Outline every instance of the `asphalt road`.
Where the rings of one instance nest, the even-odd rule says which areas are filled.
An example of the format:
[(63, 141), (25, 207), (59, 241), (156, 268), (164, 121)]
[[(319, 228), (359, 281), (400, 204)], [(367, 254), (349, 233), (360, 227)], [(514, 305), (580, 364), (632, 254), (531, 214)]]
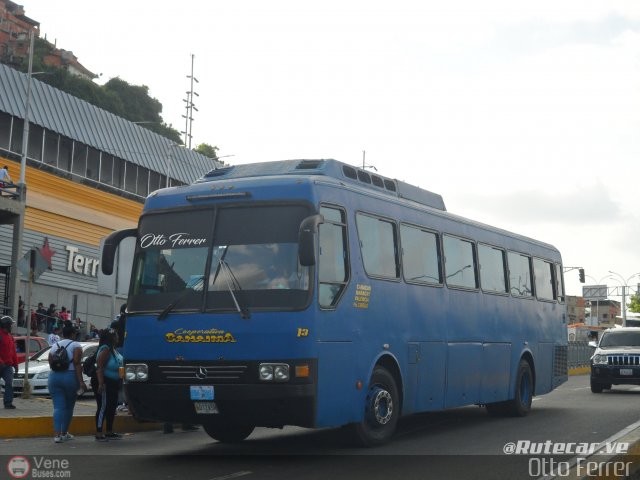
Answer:
[[(282, 430), (258, 429), (243, 443), (236, 445), (222, 445), (212, 440), (202, 431), (184, 432), (179, 429), (169, 436), (160, 432), (147, 432), (128, 435), (124, 439), (103, 444), (85, 436), (63, 444), (54, 444), (51, 438), (6, 440), (0, 444), (1, 472), (7, 459), (14, 455), (25, 456), (33, 466), (36, 460), (66, 460), (70, 478), (115, 479), (182, 479), (225, 480), (235, 478), (251, 480), (274, 479), (335, 479), (367, 478), (402, 479), (452, 478), (473, 479), (536, 478), (549, 473), (550, 464), (531, 464), (529, 456), (503, 454), (505, 444), (517, 441), (595, 443), (610, 439), (628, 426), (640, 420), (640, 387), (622, 386), (601, 394), (591, 394), (587, 376), (576, 376), (550, 394), (535, 398), (531, 414), (524, 418), (491, 418), (482, 407), (468, 407), (442, 412), (416, 415), (404, 418), (392, 443), (376, 449), (357, 449), (347, 443), (340, 429), (310, 430), (290, 427)], [(568, 460), (576, 455), (552, 457), (560, 461)]]

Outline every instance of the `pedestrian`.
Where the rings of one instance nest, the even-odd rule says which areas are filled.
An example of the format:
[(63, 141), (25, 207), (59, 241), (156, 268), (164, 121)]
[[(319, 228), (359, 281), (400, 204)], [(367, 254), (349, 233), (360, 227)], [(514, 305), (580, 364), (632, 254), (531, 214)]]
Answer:
[(25, 328), (27, 327), (26, 323), (25, 312), (25, 304), (23, 300), (19, 296), (18, 320), (18, 326), (21, 327)]
[(59, 317), (63, 322), (71, 319), (70, 316), (71, 318), (70, 312), (68, 312), (65, 306), (62, 306), (59, 315)]
[[(120, 376), (120, 369), (123, 365), (123, 356), (115, 349), (118, 341), (117, 333), (114, 329), (110, 328), (101, 331), (99, 337), (99, 346), (96, 357), (96, 374), (91, 380), (91, 385), (97, 402), (96, 419), (96, 431), (95, 440), (104, 441), (121, 439), (123, 435), (113, 432), (113, 425), (118, 403), (118, 393), (122, 382)], [(106, 420), (106, 433), (102, 431)]]
[(0, 170), (0, 188), (3, 188), (7, 186), (13, 186), (13, 181), (10, 176), (9, 173), (9, 167), (5, 164)]
[(127, 304), (125, 303), (120, 306), (120, 312), (112, 323), (112, 328), (114, 328), (118, 334), (118, 343), (117, 347), (121, 349), (121, 352), (124, 346), (126, 325), (127, 309), (126, 311)]
[(46, 333), (48, 334), (52, 333), (53, 329), (53, 325), (58, 322), (58, 315), (56, 309), (56, 305), (52, 303), (46, 313)]
[(42, 302), (38, 302), (38, 307), (36, 311), (37, 323), (37, 329), (40, 331), (45, 331), (46, 327), (47, 310), (44, 307)]
[(47, 341), (50, 346), (52, 346), (60, 341), (60, 337), (59, 336), (60, 332), (60, 328), (57, 324), (53, 326), (53, 330), (51, 334), (49, 334)]
[(63, 339), (52, 346), (49, 355), (49, 363), (52, 364), (52, 354), (61, 348), (65, 349), (70, 361), (68, 369), (64, 371), (50, 371), (48, 381), (48, 388), (53, 400), (53, 421), (55, 434), (54, 443), (60, 443), (75, 439), (68, 431), (77, 397), (79, 393), (86, 391), (86, 386), (83, 380), (81, 363), (82, 351), (81, 345), (75, 341), (76, 331), (71, 322), (63, 324), (62, 333)]
[(30, 311), (30, 320), (31, 332), (31, 336), (37, 336), (38, 329), (38, 325), (37, 314), (32, 308)]
[(90, 329), (89, 336), (90, 339), (95, 339), (99, 338), (99, 332), (95, 326), (94, 325), (90, 325)]
[(13, 378), (18, 369), (17, 354), (14, 338), (11, 334), (11, 329), (14, 322), (12, 318), (8, 316), (4, 316), (0, 318), (0, 376), (5, 382), (3, 402), (5, 409), (13, 409), (17, 408), (13, 404)]
[[(110, 326), (116, 331), (118, 340), (116, 347), (123, 357), (125, 357), (125, 347), (124, 343), (126, 334), (126, 323), (127, 313), (126, 308), (127, 306), (125, 302), (120, 308), (120, 312)], [(121, 385), (118, 397), (118, 405), (117, 410), (123, 412), (128, 412), (128, 406), (122, 382)]]

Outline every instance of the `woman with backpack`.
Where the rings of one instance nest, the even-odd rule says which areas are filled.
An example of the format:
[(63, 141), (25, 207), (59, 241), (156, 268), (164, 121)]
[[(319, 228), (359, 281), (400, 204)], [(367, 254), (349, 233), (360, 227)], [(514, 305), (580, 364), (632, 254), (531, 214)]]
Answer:
[[(96, 375), (91, 378), (91, 385), (97, 402), (96, 421), (96, 441), (104, 441), (121, 439), (123, 435), (113, 432), (113, 424), (118, 403), (118, 394), (120, 387), (120, 368), (123, 364), (123, 357), (116, 349), (118, 338), (117, 332), (111, 328), (100, 331), (99, 347), (96, 356)], [(103, 433), (103, 427), (106, 419), (106, 433)]]
[(68, 433), (68, 428), (71, 422), (78, 392), (87, 390), (82, 375), (81, 359), (82, 355), (82, 346), (75, 341), (76, 331), (71, 323), (67, 323), (63, 326), (62, 333), (63, 339), (51, 346), (48, 359), (51, 369), (48, 379), (48, 388), (53, 400), (53, 419), (55, 435), (54, 442), (58, 443), (73, 440), (74, 436)]

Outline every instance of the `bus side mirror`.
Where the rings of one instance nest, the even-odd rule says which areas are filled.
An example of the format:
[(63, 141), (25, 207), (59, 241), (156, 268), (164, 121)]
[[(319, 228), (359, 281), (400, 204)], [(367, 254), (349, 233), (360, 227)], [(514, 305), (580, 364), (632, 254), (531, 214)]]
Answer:
[(318, 229), (318, 225), (324, 222), (324, 217), (319, 214), (315, 214), (306, 218), (301, 222), (298, 236), (299, 246), (299, 261), (302, 266), (311, 266), (315, 265), (316, 240)]
[(118, 246), (123, 239), (137, 236), (138, 230), (137, 229), (128, 229), (116, 231), (112, 233), (105, 239), (100, 263), (103, 275), (111, 275), (113, 272), (115, 258), (115, 254)]

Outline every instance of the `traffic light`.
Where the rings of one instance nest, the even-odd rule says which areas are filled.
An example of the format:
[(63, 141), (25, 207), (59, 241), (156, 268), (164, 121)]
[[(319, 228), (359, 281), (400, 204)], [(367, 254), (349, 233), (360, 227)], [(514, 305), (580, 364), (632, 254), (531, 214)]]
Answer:
[(585, 283), (585, 273), (584, 268), (580, 268), (578, 269), (579, 273), (579, 279), (580, 283)]

